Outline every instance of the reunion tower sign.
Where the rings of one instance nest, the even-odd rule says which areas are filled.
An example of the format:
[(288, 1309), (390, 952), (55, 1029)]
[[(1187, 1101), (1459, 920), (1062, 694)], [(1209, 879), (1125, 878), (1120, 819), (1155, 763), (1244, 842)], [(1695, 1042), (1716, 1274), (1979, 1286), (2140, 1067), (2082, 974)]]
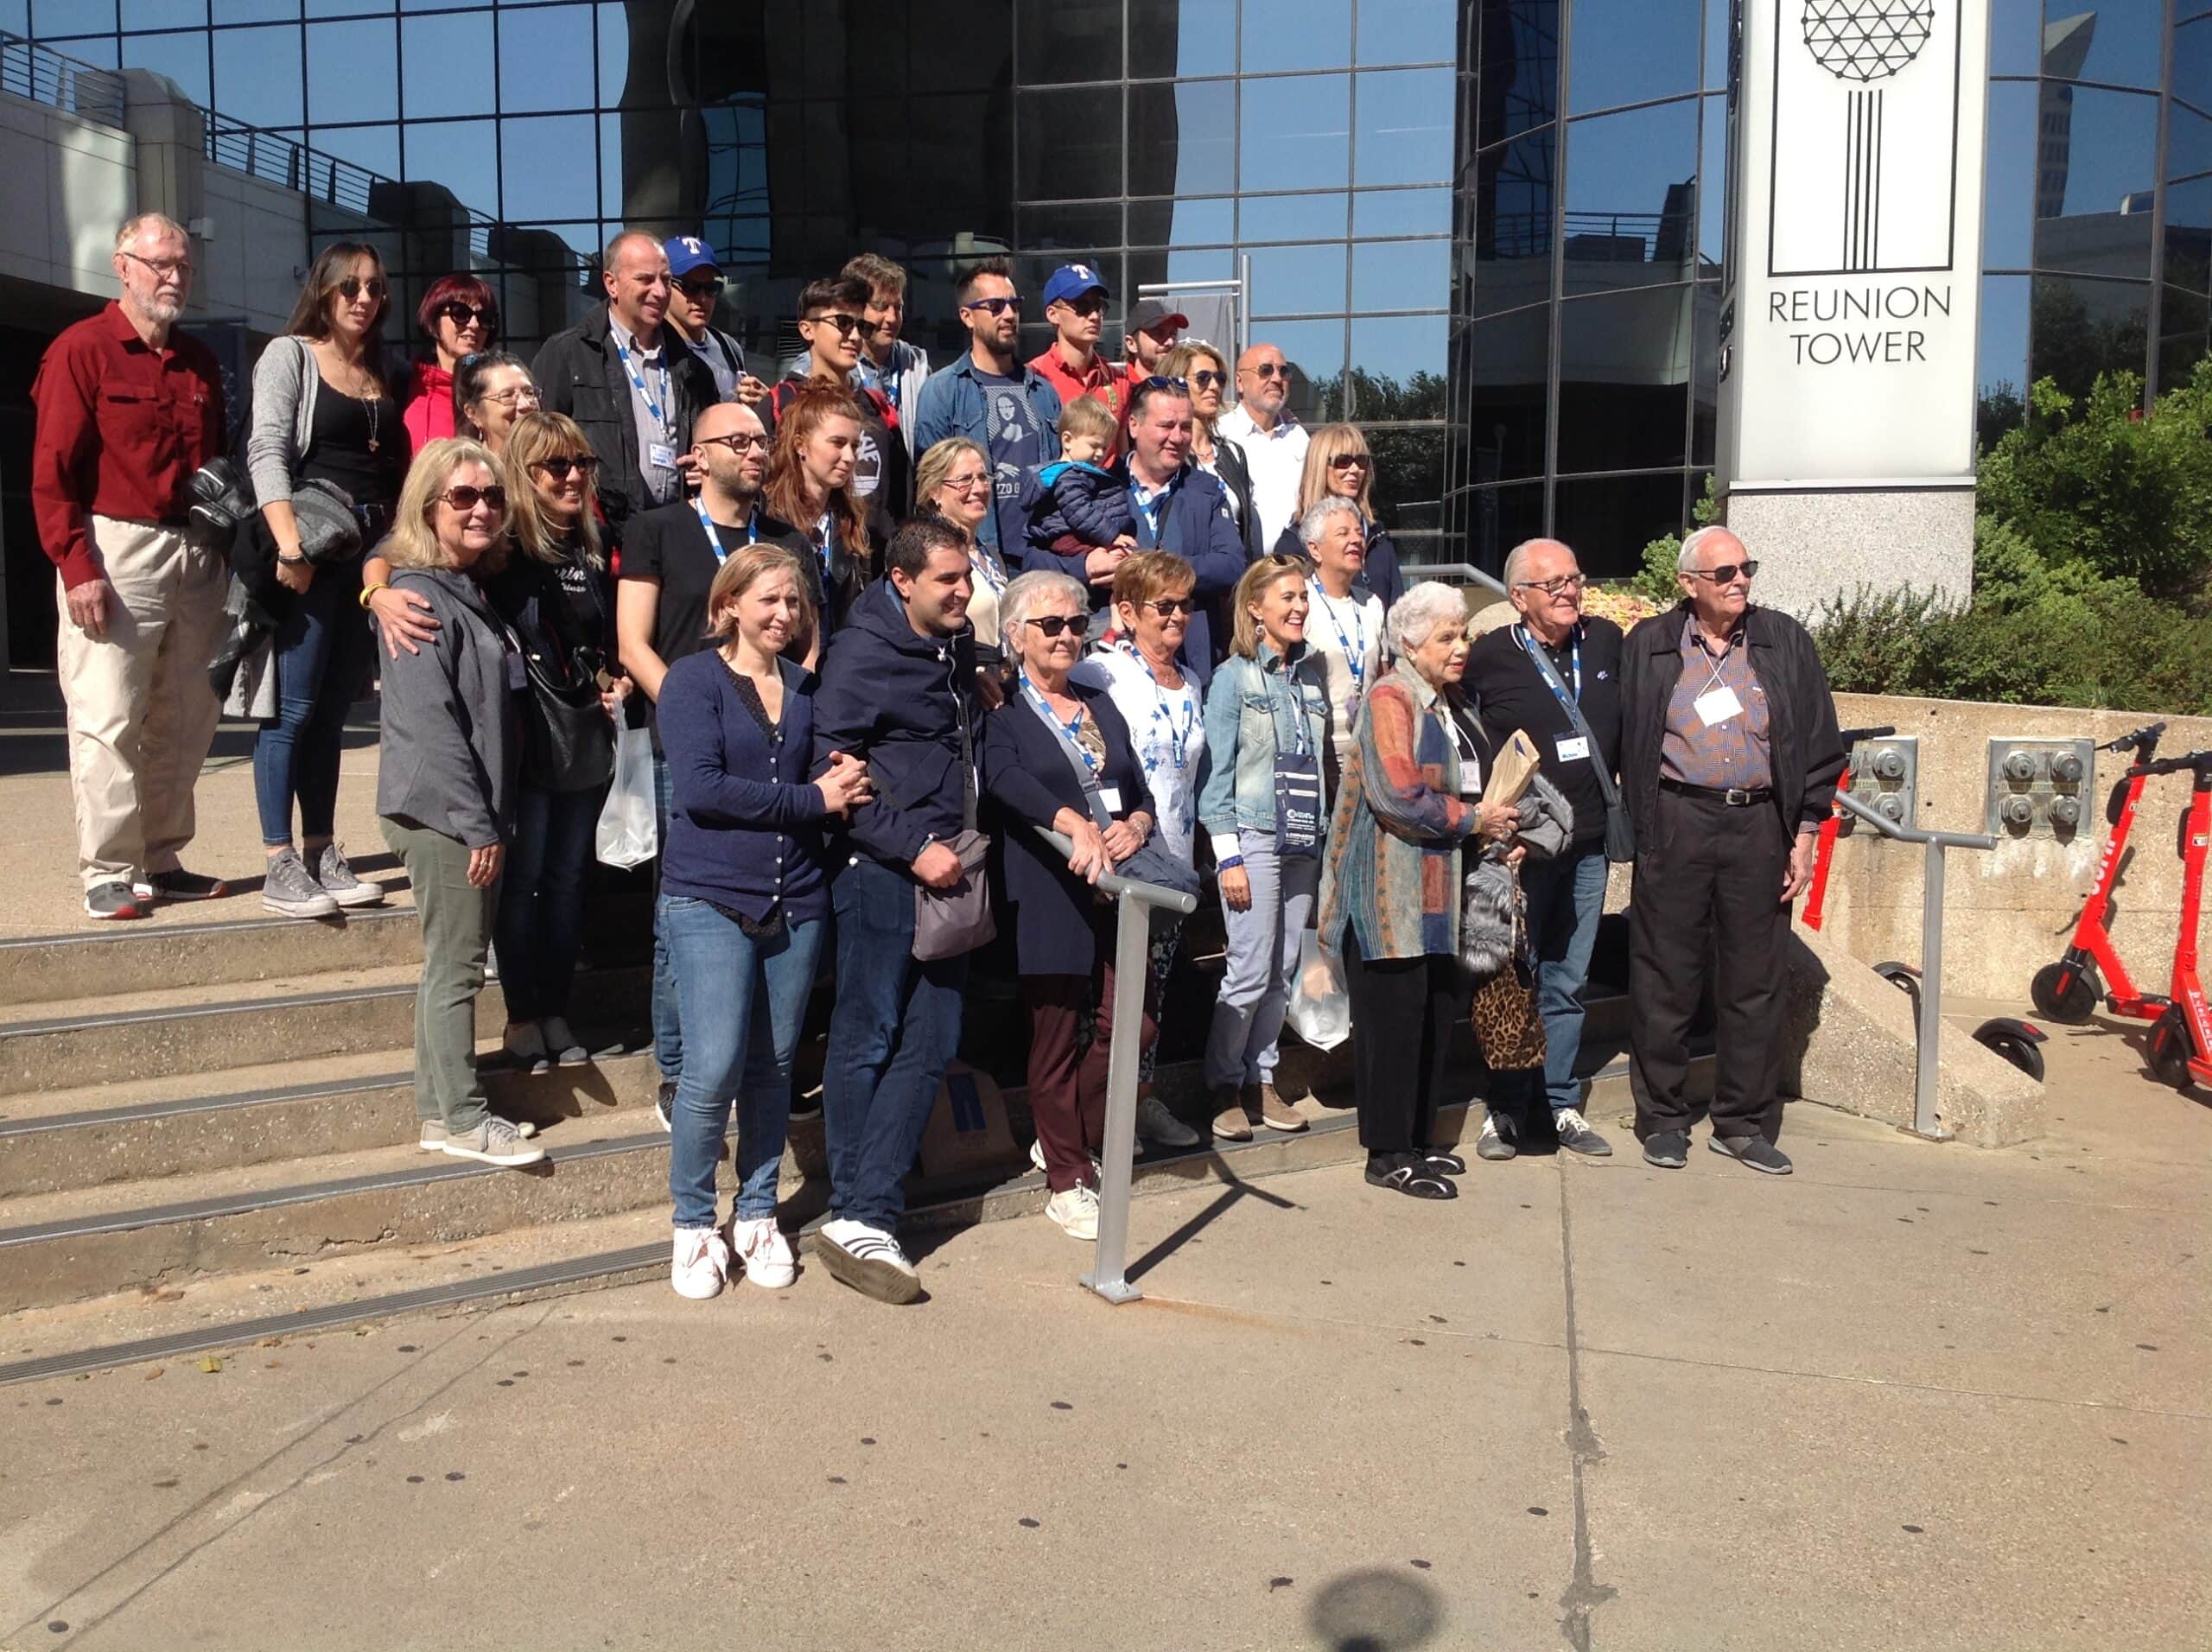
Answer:
[(1732, 81), (1732, 234), (1722, 316), (1722, 470), (1730, 489), (1913, 486), (1971, 482), (1988, 0), (1745, 0)]

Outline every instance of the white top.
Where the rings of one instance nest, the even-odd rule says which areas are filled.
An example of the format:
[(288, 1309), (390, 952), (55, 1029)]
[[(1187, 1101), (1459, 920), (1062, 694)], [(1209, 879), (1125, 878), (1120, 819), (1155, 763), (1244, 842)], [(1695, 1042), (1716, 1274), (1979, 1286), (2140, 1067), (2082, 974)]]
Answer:
[(1236, 442), (1245, 454), (1251, 474), (1255, 513), (1259, 518), (1262, 551), (1269, 551), (1294, 518), (1310, 437), (1307, 429), (1285, 412), (1271, 431), (1262, 431), (1240, 403), (1217, 421), (1217, 431)]
[(1077, 664), (1070, 679), (1089, 687), (1103, 688), (1127, 724), (1154, 804), (1158, 827), (1164, 845), (1186, 864), (1192, 859), (1200, 765), (1205, 745), (1203, 700), (1187, 672), (1181, 674), (1181, 686), (1173, 690), (1161, 688), (1132, 646), (1124, 645), (1100, 650)]
[(1330, 597), (1317, 580), (1308, 580), (1309, 613), (1304, 638), (1308, 649), (1320, 658), (1324, 668), (1328, 701), (1332, 747), (1340, 772), (1352, 747), (1359, 702), (1365, 690), (1378, 682), (1382, 669), (1384, 611), (1380, 598), (1370, 595), (1363, 600), (1356, 593), (1341, 600)]

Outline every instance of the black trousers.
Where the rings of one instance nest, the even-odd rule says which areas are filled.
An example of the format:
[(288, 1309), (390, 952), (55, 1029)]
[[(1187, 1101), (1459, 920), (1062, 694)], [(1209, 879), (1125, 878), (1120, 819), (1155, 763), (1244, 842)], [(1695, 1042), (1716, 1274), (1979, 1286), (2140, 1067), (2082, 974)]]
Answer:
[(1359, 1141), (1370, 1154), (1406, 1153), (1433, 1146), (1432, 1134), (1440, 1096), (1446, 1083), (1451, 1040), (1456, 1023), (1467, 1011), (1469, 994), (1456, 956), (1367, 960), (1361, 957), (1357, 939), (1348, 926), (1344, 937), (1344, 959), (1353, 1024), (1353, 1059)]
[(1772, 806), (1729, 807), (1719, 802), (1659, 791), (1654, 829), (1638, 846), (1630, 913), (1632, 1077), (1638, 1137), (1688, 1130), (1692, 1109), (1686, 1094), (1689, 1032), (1709, 970), (1712, 974), (1716, 1019), (1716, 1076), (1710, 1115), (1715, 1134), (1732, 1138), (1759, 1134), (1773, 1141), (1779, 1123), (1780, 1013), (1788, 909), (1780, 902), (1791, 840)]

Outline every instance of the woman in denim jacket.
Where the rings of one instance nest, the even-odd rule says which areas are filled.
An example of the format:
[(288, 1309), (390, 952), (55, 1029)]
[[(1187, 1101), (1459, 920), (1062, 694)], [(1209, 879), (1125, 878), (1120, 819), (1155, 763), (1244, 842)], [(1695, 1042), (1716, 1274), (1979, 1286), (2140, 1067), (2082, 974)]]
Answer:
[[(1307, 1123), (1274, 1090), (1277, 1045), (1303, 932), (1312, 918), (1319, 870), (1319, 835), (1326, 819), (1320, 758), (1329, 739), (1325, 682), (1320, 662), (1305, 646), (1309, 564), (1301, 557), (1273, 554), (1251, 564), (1235, 589), (1232, 652), (1211, 680), (1205, 702), (1205, 770), (1198, 797), (1198, 818), (1213, 847), (1227, 934), (1227, 965), (1205, 1052), (1204, 1067), (1216, 1111), (1212, 1132), (1224, 1140), (1249, 1140), (1255, 1122), (1285, 1133), (1303, 1131)], [(1278, 813), (1278, 796), (1295, 800), (1297, 809)]]

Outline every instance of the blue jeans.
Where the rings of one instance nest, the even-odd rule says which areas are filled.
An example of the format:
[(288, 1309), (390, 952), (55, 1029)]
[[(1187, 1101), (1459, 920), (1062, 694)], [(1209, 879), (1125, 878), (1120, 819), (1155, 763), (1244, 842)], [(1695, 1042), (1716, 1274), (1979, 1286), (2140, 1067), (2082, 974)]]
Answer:
[(292, 803), (297, 797), (302, 838), (327, 841), (333, 833), (345, 718), (353, 698), (365, 689), (372, 667), (374, 643), (367, 618), (359, 611), (360, 564), (358, 561), (317, 569), (307, 593), (294, 594), (279, 620), (273, 641), (278, 715), (262, 723), (253, 755), (256, 799), (265, 846), (281, 846), (292, 842)]
[[(673, 1080), (681, 1075), (684, 1054), (680, 1001), (668, 938), (664, 898), (659, 894), (661, 860), (656, 860), (654, 872), (654, 942), (650, 1013), (657, 1068), (662, 1079)], [(658, 839), (664, 851), (671, 815), (672, 787), (666, 758), (656, 753), (653, 765)]]
[(823, 925), (820, 920), (789, 924), (781, 936), (756, 941), (715, 906), (694, 899), (664, 899), (664, 924), (691, 1041), (674, 1102), (670, 1181), (676, 1227), (704, 1228), (715, 1223), (716, 1176), (734, 1102), (738, 1124), (736, 1215), (743, 1220), (772, 1216), (788, 1123), (792, 1063), (813, 982)]
[(501, 980), (510, 1025), (566, 1015), (581, 938), (583, 886), (606, 788), (557, 792), (525, 788), (518, 792), (516, 828), (502, 874), (495, 934)]
[(915, 886), (909, 878), (863, 855), (836, 871), (833, 894), (836, 956), (836, 1000), (830, 1027), (824, 1088), (824, 1123), (833, 1215), (892, 1232), (904, 1208), (903, 1180), (913, 1163), (940, 1084), (958, 1047), (967, 958), (918, 963), (912, 958)]
[(1529, 945), (1537, 965), (1538, 1002), (1548, 1045), (1542, 1079), (1542, 1097), (1554, 1111), (1580, 1107), (1580, 1085), (1575, 1075), (1586, 1015), (1583, 996), (1607, 886), (1608, 867), (1601, 843), (1571, 848), (1554, 860), (1528, 860), (1522, 867)]

